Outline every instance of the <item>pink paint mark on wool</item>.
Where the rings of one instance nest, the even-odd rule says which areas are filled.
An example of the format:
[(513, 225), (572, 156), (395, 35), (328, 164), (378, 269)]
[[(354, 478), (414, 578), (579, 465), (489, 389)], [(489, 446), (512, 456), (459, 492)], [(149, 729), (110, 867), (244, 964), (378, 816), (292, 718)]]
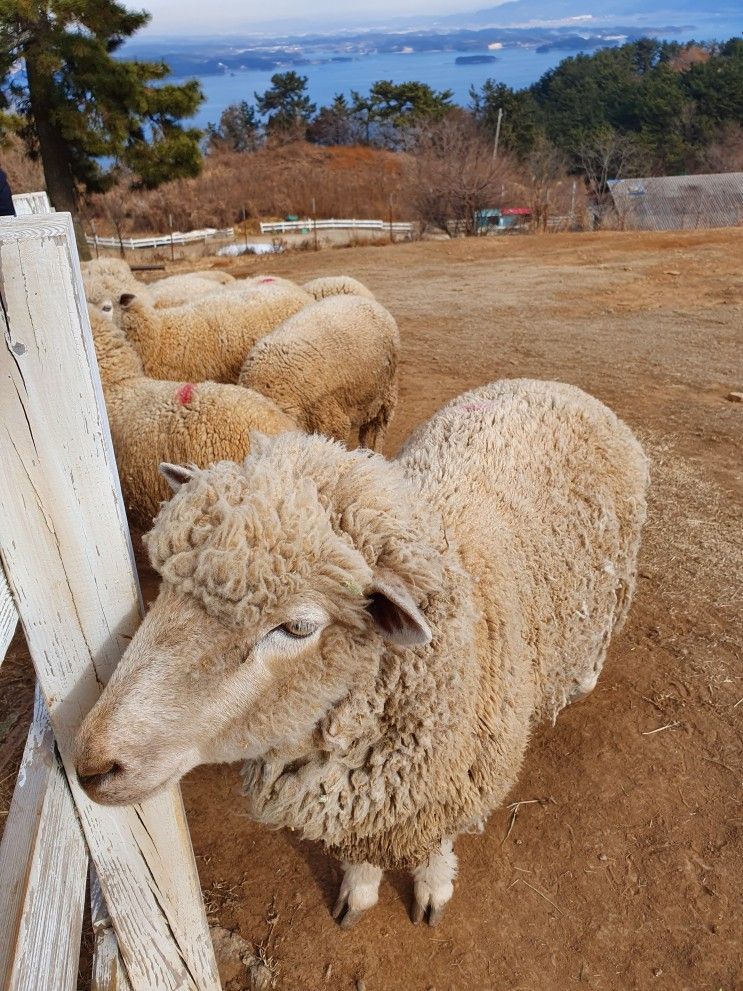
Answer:
[(494, 402), (477, 402), (475, 403), (471, 403), (463, 404), (457, 407), (468, 412), (484, 412), (496, 408), (497, 404)]
[(176, 397), (179, 403), (184, 406), (191, 402), (195, 394), (196, 386), (191, 383), (185, 383), (176, 391)]
[(277, 280), (273, 277), (264, 277), (260, 279), (259, 278), (259, 283), (262, 284), (274, 283)]

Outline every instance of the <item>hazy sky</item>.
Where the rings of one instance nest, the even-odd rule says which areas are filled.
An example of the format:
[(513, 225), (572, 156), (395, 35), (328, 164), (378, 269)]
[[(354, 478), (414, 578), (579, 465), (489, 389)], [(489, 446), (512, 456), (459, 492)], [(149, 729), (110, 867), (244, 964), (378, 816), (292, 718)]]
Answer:
[(197, 0), (124, 0), (126, 6), (133, 9), (146, 9), (152, 14), (152, 20), (145, 32), (150, 35), (208, 33), (212, 35), (237, 31), (248, 33), (259, 32), (267, 25), (275, 26), (282, 21), (298, 23), (307, 29), (316, 17), (319, 26), (326, 22), (337, 24), (410, 15), (449, 13), (474, 10), (486, 6), (495, 6), (505, 0), (403, 0), (358, 0), (357, 4), (334, 0), (275, 0), (269, 3), (259, 3), (254, 0), (220, 0), (212, 4)]

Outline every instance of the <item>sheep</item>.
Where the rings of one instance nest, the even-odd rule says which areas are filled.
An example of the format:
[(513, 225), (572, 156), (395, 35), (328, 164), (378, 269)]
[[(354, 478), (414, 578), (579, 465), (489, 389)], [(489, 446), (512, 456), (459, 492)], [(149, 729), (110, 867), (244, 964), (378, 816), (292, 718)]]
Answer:
[(317, 300), (336, 295), (352, 295), (374, 299), (373, 293), (359, 281), (349, 276), (329, 276), (327, 277), (320, 277), (303, 284), (303, 288)]
[(246, 355), (259, 339), (272, 331), (282, 322), (312, 301), (312, 297), (298, 287), (265, 285), (260, 287), (248, 286), (242, 291), (226, 291), (197, 299), (187, 305), (157, 311), (147, 300), (130, 293), (123, 293), (119, 298), (121, 325), (142, 359), (145, 373), (155, 378), (200, 380), (207, 379), (235, 384)]
[(146, 293), (146, 287), (134, 277), (126, 260), (115, 258), (101, 258), (81, 263), (84, 290), (88, 304), (108, 317), (114, 318), (114, 303), (123, 292)]
[(240, 285), (231, 274), (216, 270), (202, 270), (191, 273), (182, 273), (161, 279), (147, 285), (146, 289), (147, 295), (155, 308), (169, 308), (188, 304), (196, 297), (215, 294), (221, 290), (229, 289), (234, 285)]
[(216, 293), (221, 286), (228, 286), (237, 281), (231, 274), (217, 270), (204, 269), (193, 273), (185, 273), (169, 276), (147, 285), (136, 278), (126, 260), (115, 258), (102, 258), (82, 263), (83, 282), (87, 301), (103, 313), (114, 313), (114, 301), (125, 291), (137, 294), (158, 308), (186, 304), (196, 296)]
[(140, 359), (120, 328), (93, 307), (88, 308), (112, 437), (126, 505), (137, 519), (151, 521), (159, 506), (170, 490), (158, 470), (161, 460), (189, 461), (205, 466), (225, 458), (242, 459), (250, 449), (250, 432), (257, 429), (269, 434), (296, 429), (296, 424), (267, 398), (237, 386), (203, 382), (198, 384), (160, 381), (145, 377)]
[(323, 433), (350, 443), (357, 437), (361, 446), (379, 450), (397, 402), (397, 374), (399, 335), (395, 321), (385, 309), (372, 300), (356, 296), (327, 297), (299, 311), (254, 346), (241, 370), (237, 383), (268, 396), (307, 432)]
[(138, 802), (200, 763), (243, 759), (244, 790), (250, 815), (273, 827), (289, 827), (308, 840), (321, 840), (345, 867), (334, 915), (349, 926), (376, 902), (383, 869), (406, 869), (414, 875), (412, 919), (436, 924), (452, 893), (457, 864), (452, 842), (461, 832), (478, 831), (516, 782), (532, 727), (594, 688), (613, 631), (621, 626), (632, 598), (648, 477), (646, 457), (628, 427), (600, 402), (571, 385), (514, 379), (494, 383), (454, 399), (414, 434), (395, 462), (315, 436), (292, 434), (255, 439), (243, 464), (220, 463), (205, 471), (163, 464), (161, 468), (177, 494), (163, 506), (145, 542), (163, 587), (78, 736), (75, 768), (88, 796), (107, 805)]

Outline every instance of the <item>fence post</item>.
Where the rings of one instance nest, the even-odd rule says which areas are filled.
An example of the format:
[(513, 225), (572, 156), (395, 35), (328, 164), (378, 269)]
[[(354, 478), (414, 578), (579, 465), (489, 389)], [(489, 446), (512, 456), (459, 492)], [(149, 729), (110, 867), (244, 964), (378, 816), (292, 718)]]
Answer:
[(0, 221), (0, 421), (4, 425), (0, 445), (0, 553), (49, 715), (68, 784), (114, 926), (121, 956), (133, 991), (218, 991), (219, 982), (182, 805), (176, 787), (133, 808), (107, 808), (93, 804), (79, 787), (74, 770), (74, 738), (78, 726), (97, 698), (141, 619), (141, 606), (130, 542), (93, 347), (71, 217), (59, 214)]
[(57, 991), (72, 991), (76, 986), (85, 895), (88, 853), (65, 776), (55, 752), (54, 739), (43, 702), (37, 687), (33, 718), (0, 848), (0, 876), (3, 880), (0, 904), (0, 986), (7, 991), (34, 991), (41, 988)]

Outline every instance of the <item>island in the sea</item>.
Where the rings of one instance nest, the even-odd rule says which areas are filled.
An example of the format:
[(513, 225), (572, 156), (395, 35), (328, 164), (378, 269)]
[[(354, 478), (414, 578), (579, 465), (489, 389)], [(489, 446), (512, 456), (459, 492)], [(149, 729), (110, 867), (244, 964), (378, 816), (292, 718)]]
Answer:
[(455, 64), (460, 65), (486, 64), (498, 61), (496, 56), (484, 54), (480, 54), (476, 55), (471, 55), (459, 56), (455, 58)]

